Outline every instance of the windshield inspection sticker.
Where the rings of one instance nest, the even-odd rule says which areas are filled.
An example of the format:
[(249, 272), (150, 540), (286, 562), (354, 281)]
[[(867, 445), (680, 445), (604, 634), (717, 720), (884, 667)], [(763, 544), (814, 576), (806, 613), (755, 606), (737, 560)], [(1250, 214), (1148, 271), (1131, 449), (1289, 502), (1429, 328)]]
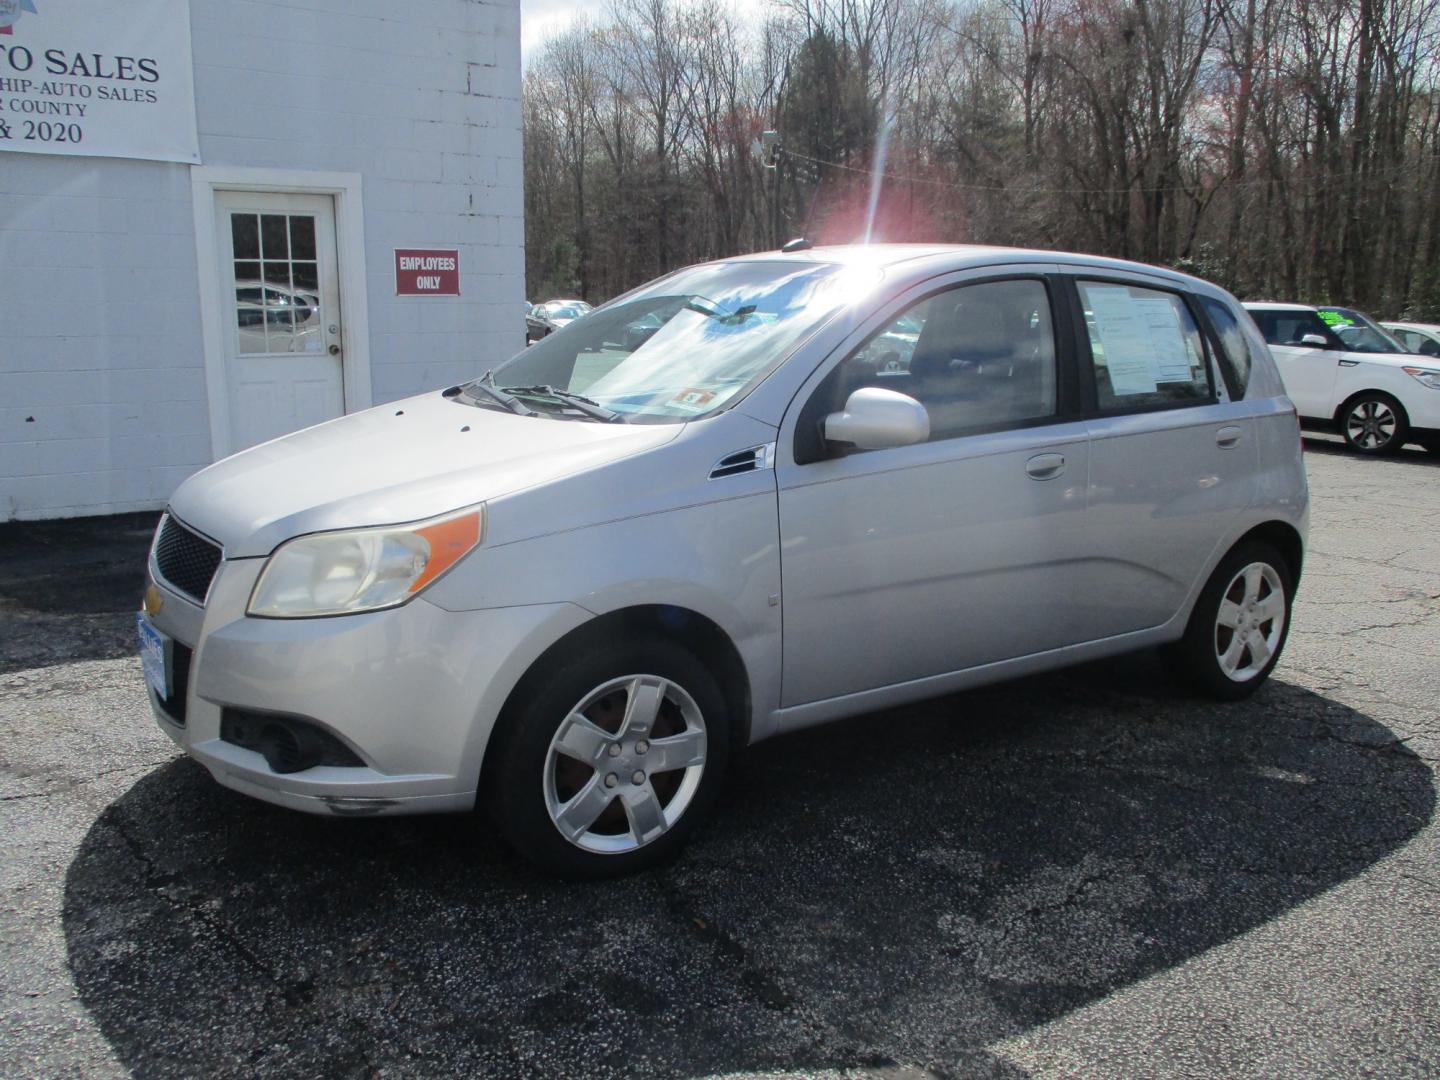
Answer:
[(696, 388), (687, 388), (679, 392), (670, 400), (669, 405), (675, 408), (688, 412), (700, 413), (708, 410), (716, 396), (713, 392)]

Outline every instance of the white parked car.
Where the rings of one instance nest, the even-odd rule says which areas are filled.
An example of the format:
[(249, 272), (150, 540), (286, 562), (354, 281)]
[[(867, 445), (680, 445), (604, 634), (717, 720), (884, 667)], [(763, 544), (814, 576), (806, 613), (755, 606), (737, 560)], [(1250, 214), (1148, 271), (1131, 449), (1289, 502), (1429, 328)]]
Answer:
[[(463, 385), (379, 407), (248, 449), (183, 483), (158, 527), (138, 629), (151, 703), (161, 728), (224, 785), (276, 804), (332, 816), (469, 810), (479, 804), (516, 849), (557, 873), (589, 877), (632, 870), (673, 854), (715, 796), (733, 751), (782, 732), (1131, 650), (1160, 645), (1190, 684), (1217, 698), (1238, 698), (1260, 687), (1281, 655), (1303, 556), (1308, 500), (1296, 416), (1262, 339), (1234, 299), (1210, 283), (1139, 264), (1045, 251), (881, 245), (762, 254), (687, 268), (625, 295)], [(661, 325), (630, 348), (611, 346), (653, 315)], [(874, 343), (908, 352), (900, 363), (876, 363)]]
[(1404, 346), (1365, 314), (1345, 308), (1276, 303), (1245, 303), (1246, 307), (1269, 345), (1290, 396), (1305, 423), (1339, 431), (1352, 449), (1365, 455), (1395, 452), (1406, 442), (1417, 442), (1433, 452), (1440, 452), (1440, 362), (1407, 352)]
[(1383, 322), (1379, 324), (1402, 344), (1407, 352), (1430, 357), (1440, 357), (1440, 325), (1408, 322)]

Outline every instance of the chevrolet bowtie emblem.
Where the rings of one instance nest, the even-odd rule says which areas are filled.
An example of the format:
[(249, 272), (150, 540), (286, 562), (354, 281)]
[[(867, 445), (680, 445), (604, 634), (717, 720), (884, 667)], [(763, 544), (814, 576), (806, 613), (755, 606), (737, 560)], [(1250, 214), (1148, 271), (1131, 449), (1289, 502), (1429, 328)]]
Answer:
[(163, 596), (154, 584), (149, 584), (145, 591), (143, 601), (144, 610), (147, 616), (153, 617), (161, 611), (164, 603)]

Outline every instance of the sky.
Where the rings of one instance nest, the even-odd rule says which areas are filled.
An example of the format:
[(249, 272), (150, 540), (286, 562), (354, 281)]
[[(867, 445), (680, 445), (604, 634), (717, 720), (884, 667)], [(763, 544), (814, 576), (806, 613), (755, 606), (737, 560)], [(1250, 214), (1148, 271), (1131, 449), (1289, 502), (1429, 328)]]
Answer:
[(582, 11), (590, 11), (598, 15), (603, 12), (603, 3), (589, 0), (521, 0), (522, 32), (522, 56), (527, 62), (535, 46), (545, 38), (569, 25)]
[[(583, 13), (593, 21), (604, 21), (610, 0), (521, 0), (522, 42), (522, 62), (528, 62), (536, 46), (555, 32), (562, 30)], [(743, 10), (764, 8), (769, 0), (728, 0), (727, 6)]]

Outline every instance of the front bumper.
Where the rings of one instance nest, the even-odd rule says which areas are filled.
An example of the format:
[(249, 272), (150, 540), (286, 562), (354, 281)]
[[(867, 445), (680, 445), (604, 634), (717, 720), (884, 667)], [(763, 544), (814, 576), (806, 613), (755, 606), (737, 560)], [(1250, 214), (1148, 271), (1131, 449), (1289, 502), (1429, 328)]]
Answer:
[[(251, 618), (243, 613), (264, 559), (240, 559), (221, 563), (204, 608), (156, 581), (163, 603), (148, 619), (157, 629), (192, 651), (186, 686), (171, 689), (184, 700), (182, 725), (151, 690), (150, 702), (160, 727), (223, 785), (269, 802), (308, 812), (347, 815), (465, 810), (473, 806), (485, 747), (501, 707), (523, 673), (550, 644), (591, 616), (573, 604), (550, 604), (451, 612), (418, 598), (403, 607), (352, 616), (290, 620)], [(317, 766), (294, 773), (277, 773), (260, 753), (221, 739), (222, 712), (227, 708), (305, 718), (351, 748), (364, 764), (356, 767)]]

